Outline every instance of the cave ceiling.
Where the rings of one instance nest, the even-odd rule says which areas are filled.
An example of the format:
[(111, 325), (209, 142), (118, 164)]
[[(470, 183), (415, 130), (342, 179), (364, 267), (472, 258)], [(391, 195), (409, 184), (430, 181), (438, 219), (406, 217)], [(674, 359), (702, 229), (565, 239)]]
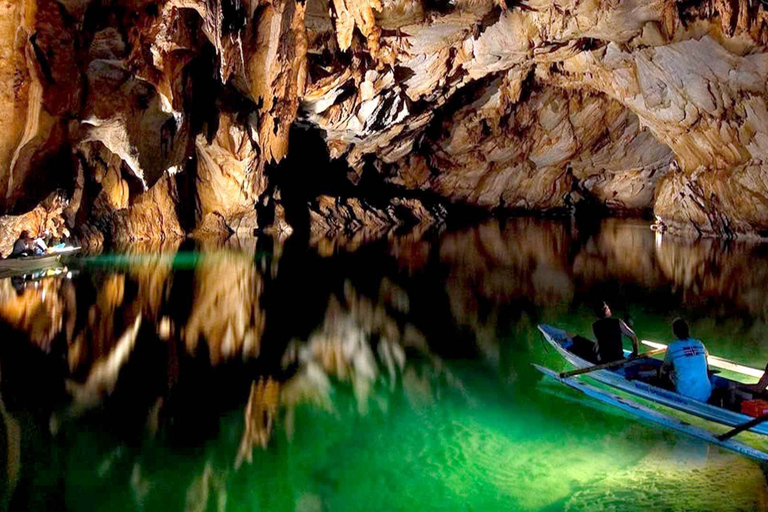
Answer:
[[(768, 231), (768, 52), (768, 13), (760, 2), (748, 0), (527, 0), (427, 0), (169, 0), (165, 1), (11, 0), (0, 13), (0, 110), (0, 219), (6, 239), (15, 239), (22, 229), (68, 230), (89, 246), (118, 241), (165, 240), (192, 234), (291, 233), (291, 219), (302, 218), (313, 234), (442, 222), (450, 205), (467, 205), (490, 211), (563, 212), (588, 206), (609, 215), (656, 214), (675, 232), (721, 236), (764, 236)], [(344, 186), (337, 190), (328, 184), (340, 162), (345, 165)], [(322, 141), (321, 159), (316, 154), (297, 132), (306, 132)], [(303, 190), (296, 184), (311, 173)]]

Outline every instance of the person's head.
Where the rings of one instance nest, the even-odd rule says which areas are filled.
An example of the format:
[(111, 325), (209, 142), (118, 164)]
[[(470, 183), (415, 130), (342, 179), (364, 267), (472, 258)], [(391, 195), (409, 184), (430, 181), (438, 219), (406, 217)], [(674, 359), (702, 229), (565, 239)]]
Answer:
[(682, 340), (690, 337), (689, 327), (687, 323), (681, 318), (676, 318), (672, 324), (672, 328), (673, 332), (677, 338)]
[(30, 238), (30, 234), (28, 230), (23, 230), (25, 231), (22, 231), (19, 237), (19, 239), (26, 240)]
[(25, 279), (20, 276), (11, 276), (11, 283), (17, 294), (18, 295), (22, 295), (24, 291), (26, 284)]
[(611, 317), (612, 313), (610, 307), (606, 302), (600, 302), (597, 306), (595, 311), (598, 318), (602, 319)]

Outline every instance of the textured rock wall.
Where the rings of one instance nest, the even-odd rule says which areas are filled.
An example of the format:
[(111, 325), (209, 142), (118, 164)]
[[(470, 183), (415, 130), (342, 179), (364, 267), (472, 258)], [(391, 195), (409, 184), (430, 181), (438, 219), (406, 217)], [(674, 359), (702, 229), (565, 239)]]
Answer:
[[(349, 181), (385, 184), (395, 199), (428, 194), (451, 203), (529, 211), (565, 210), (587, 204), (620, 214), (654, 211), (673, 230), (730, 237), (768, 233), (768, 185), (764, 180), (768, 139), (768, 11), (753, 0), (621, 0), (497, 1), (345, 0), (123, 0), (109, 4), (94, 1), (12, 0), (0, 12), (0, 109), (0, 214), (28, 212), (54, 190), (63, 188), (71, 202), (61, 217), (85, 245), (176, 239), (191, 233), (250, 233), (267, 228), (286, 233), (291, 212), (263, 212), (283, 208), (271, 179), (288, 153), (301, 155), (302, 147), (288, 147), (291, 127), (302, 126), (320, 130), (331, 158), (344, 158), (350, 167)], [(329, 192), (339, 209), (324, 219), (348, 217), (344, 205), (367, 205), (369, 187), (358, 192), (316, 190), (317, 203)], [(285, 205), (317, 218), (316, 205), (285, 201)], [(363, 217), (382, 217), (373, 205)], [(397, 227), (400, 220), (389, 215), (388, 228)]]
[[(362, 58), (334, 68), (334, 73), (313, 74), (303, 101), (308, 119), (326, 129), (332, 155), (343, 156), (359, 171), (371, 160), (386, 179), (410, 188), (433, 190), (452, 201), (537, 211), (561, 208), (588, 198), (618, 212), (654, 209), (673, 229), (729, 236), (760, 232), (764, 225), (763, 142), (766, 126), (766, 45), (768, 14), (758, 2), (586, 2), (574, 0), (553, 3), (530, 1), (517, 6), (495, 6), (492, 2), (452, 3), (443, 9), (414, 9), (404, 2), (391, 10), (384, 7), (377, 19), (387, 29), (379, 40), (378, 61), (374, 66)], [(683, 173), (664, 177), (673, 160)], [(740, 201), (748, 191), (754, 202)], [(314, 59), (318, 64), (327, 62), (323, 54)]]

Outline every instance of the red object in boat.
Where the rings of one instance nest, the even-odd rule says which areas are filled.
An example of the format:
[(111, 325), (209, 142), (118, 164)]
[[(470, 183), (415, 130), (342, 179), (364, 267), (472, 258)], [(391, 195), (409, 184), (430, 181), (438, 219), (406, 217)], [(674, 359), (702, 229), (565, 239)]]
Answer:
[(753, 417), (757, 417), (762, 416), (768, 414), (768, 401), (760, 399), (755, 399), (753, 400), (746, 400), (741, 403), (741, 412), (748, 415)]

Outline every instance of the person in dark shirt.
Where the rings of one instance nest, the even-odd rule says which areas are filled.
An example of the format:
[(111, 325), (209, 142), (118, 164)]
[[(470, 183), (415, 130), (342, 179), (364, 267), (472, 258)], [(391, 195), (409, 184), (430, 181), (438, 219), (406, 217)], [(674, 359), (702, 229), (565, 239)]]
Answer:
[(632, 341), (633, 347), (632, 356), (637, 356), (639, 349), (639, 341), (637, 336), (627, 324), (623, 320), (612, 317), (612, 313), (607, 303), (603, 302), (601, 307), (597, 308), (597, 315), (599, 319), (593, 323), (593, 330), (596, 340), (596, 346), (597, 358), (600, 363), (605, 363), (624, 359), (622, 336), (628, 336)]
[(23, 231), (13, 247), (12, 256), (16, 257), (38, 255), (46, 254), (47, 250), (47, 247), (41, 239), (33, 239), (30, 235), (28, 231)]

